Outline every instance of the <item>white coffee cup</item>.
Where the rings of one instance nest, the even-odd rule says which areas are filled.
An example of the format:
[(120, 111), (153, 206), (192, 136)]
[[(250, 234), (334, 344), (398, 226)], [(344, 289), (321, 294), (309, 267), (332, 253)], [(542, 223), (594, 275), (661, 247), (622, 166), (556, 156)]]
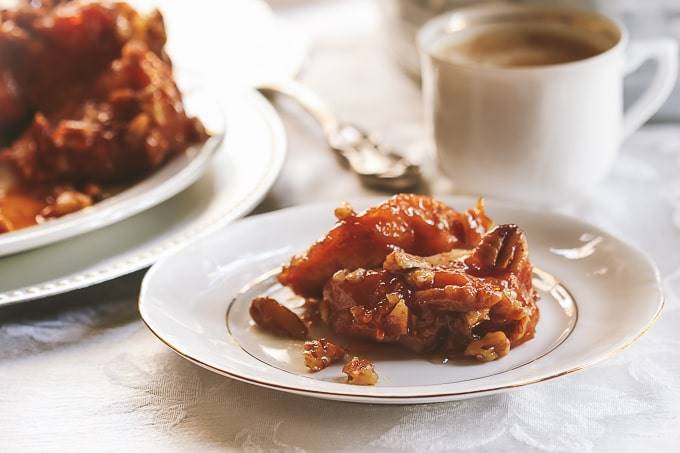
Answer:
[[(422, 62), (422, 77), (426, 113), (442, 171), (451, 178), (459, 192), (504, 198), (530, 204), (553, 205), (576, 199), (585, 194), (603, 179), (612, 166), (622, 141), (637, 129), (659, 109), (676, 83), (678, 68), (678, 44), (670, 39), (653, 39), (629, 42), (625, 28), (616, 21), (595, 13), (571, 9), (494, 3), (457, 10), (432, 19), (420, 29), (417, 40)], [(466, 33), (470, 36), (483, 28), (487, 31), (496, 27), (530, 26), (553, 27), (591, 40), (603, 49), (593, 57), (563, 63), (528, 66), (501, 66), (464, 58), (444, 49)], [(624, 113), (622, 78), (648, 60), (657, 62), (656, 74), (647, 91)]]

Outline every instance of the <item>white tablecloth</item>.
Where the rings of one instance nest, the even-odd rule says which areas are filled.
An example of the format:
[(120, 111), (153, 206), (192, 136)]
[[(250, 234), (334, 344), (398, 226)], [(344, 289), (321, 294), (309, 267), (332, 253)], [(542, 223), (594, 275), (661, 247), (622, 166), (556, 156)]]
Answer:
[[(565, 210), (614, 232), (648, 251), (659, 264), (668, 301), (662, 317), (650, 333), (617, 357), (579, 374), (501, 395), (444, 404), (387, 407), (328, 402), (261, 389), (219, 376), (186, 362), (162, 345), (142, 324), (136, 311), (136, 295), (142, 273), (80, 292), (0, 311), (0, 451), (95, 450), (205, 451), (231, 449), (254, 451), (432, 451), (457, 450), (478, 451), (680, 451), (680, 177), (680, 125), (653, 125), (642, 130), (627, 142), (612, 174), (588, 199)], [(282, 12), (312, 36), (314, 44), (303, 79), (328, 98), (341, 114), (382, 133), (387, 140), (417, 154), (424, 149), (418, 85), (399, 72), (384, 53), (373, 6), (366, 2), (346, 2), (281, 8)], [(339, 169), (314, 127), (297, 109), (282, 103), (290, 141), (290, 157), (280, 179), (258, 211), (318, 200), (334, 200), (370, 193), (360, 187), (354, 177)], [(437, 179), (432, 186), (437, 194), (447, 190), (447, 184)], [(331, 7), (334, 20), (323, 21)]]

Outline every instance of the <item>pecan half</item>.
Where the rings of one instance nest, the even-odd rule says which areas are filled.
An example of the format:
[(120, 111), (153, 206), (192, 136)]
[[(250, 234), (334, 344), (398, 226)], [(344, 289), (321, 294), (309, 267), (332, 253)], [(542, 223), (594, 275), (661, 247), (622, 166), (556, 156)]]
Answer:
[(301, 319), (294, 313), (271, 297), (257, 297), (251, 301), (250, 312), (251, 318), (255, 321), (258, 326), (273, 333), (296, 339), (304, 339), (308, 336), (308, 331), (307, 327)]
[(466, 263), (481, 275), (489, 275), (495, 273), (501, 273), (509, 271), (518, 271), (528, 258), (528, 249), (526, 239), (523, 232), (517, 225), (511, 224), (505, 224), (495, 227), (482, 237), (481, 241), (470, 256), (466, 259)]

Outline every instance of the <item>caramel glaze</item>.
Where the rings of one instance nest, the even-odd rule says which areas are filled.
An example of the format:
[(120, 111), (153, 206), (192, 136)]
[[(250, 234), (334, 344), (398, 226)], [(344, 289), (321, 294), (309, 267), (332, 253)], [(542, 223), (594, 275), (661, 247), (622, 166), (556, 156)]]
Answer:
[[(38, 184), (32, 183), (14, 184), (0, 191), (0, 234), (10, 232), (42, 223), (50, 219), (72, 213), (105, 199), (138, 182), (142, 178), (136, 178), (124, 184), (112, 184), (104, 186), (93, 184), (79, 184), (75, 185), (54, 183), (50, 184)], [(66, 198), (60, 197), (64, 193), (68, 193)]]
[(34, 225), (39, 221), (41, 212), (47, 206), (47, 202), (39, 197), (24, 193), (11, 193), (0, 197), (0, 233), (12, 231)]

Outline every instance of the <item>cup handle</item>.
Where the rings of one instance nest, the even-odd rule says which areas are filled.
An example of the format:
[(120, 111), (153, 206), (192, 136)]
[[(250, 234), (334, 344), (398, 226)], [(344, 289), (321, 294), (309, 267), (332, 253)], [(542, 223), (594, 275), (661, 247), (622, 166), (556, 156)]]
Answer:
[(643, 125), (664, 103), (672, 91), (677, 81), (678, 71), (678, 44), (675, 40), (668, 38), (652, 38), (630, 42), (627, 51), (627, 58), (624, 70), (624, 76), (636, 71), (646, 60), (654, 60), (657, 64), (656, 71), (653, 79), (647, 89), (625, 112), (623, 120), (623, 138), (625, 139)]

